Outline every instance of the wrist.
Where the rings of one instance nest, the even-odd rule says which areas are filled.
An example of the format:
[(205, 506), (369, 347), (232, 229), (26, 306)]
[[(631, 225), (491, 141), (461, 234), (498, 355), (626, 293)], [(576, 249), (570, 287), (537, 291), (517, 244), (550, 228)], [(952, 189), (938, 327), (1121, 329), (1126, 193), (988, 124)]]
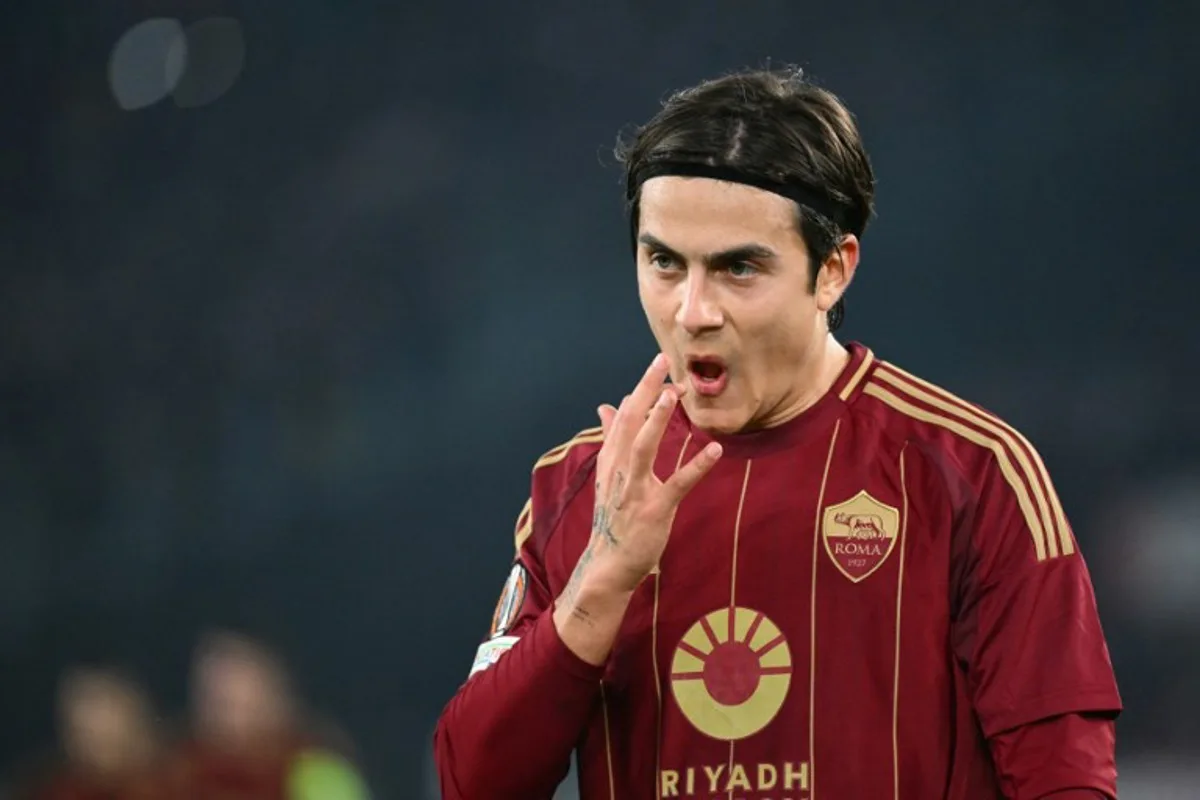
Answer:
[(582, 582), (575, 590), (566, 592), (557, 600), (553, 612), (555, 626), (563, 643), (579, 658), (589, 664), (599, 666), (605, 662), (615, 641), (633, 592)]
[(650, 573), (642, 569), (630, 567), (616, 550), (603, 542), (593, 544), (589, 549), (591, 555), (585, 567), (579, 569), (576, 582), (576, 590), (585, 591), (599, 600), (612, 596), (632, 595)]
[(612, 579), (600, 574), (584, 577), (567, 604), (572, 608), (586, 611), (592, 614), (604, 615), (611, 612), (618, 612), (622, 614), (632, 598), (635, 589), (625, 587), (622, 581)]

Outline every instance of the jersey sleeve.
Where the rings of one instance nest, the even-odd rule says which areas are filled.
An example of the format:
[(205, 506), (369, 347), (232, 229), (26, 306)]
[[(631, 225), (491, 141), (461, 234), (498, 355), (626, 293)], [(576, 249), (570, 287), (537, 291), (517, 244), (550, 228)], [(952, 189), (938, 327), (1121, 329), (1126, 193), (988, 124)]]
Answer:
[(549, 800), (568, 772), (571, 755), (597, 702), (603, 668), (588, 664), (572, 653), (560, 639), (552, 616), (554, 601), (542, 556), (542, 545), (578, 486), (564, 485), (561, 464), (535, 471), (531, 496), (516, 523), (517, 552), (493, 613), (489, 630), (478, 650), (466, 680), (443, 711), (434, 735), (434, 755), (443, 797), (449, 800)]
[(1005, 797), (1057, 800), (1108, 800), (1117, 797), (1115, 754), (1115, 722), (1108, 716), (1074, 714), (1066, 714), (1030, 723), (996, 735), (990, 742), (996, 773)]
[(959, 576), (953, 634), (955, 653), (965, 669), (973, 703), (984, 734), (987, 738), (1038, 720), (1071, 713), (1092, 713), (1115, 717), (1122, 707), (1088, 571), (1040, 457), (1029, 447), (1023, 454), (1024, 461), (1042, 469), (1018, 470), (1007, 460), (992, 459), (978, 480), (975, 502), (964, 525), (964, 544), (955, 551), (954, 573)]

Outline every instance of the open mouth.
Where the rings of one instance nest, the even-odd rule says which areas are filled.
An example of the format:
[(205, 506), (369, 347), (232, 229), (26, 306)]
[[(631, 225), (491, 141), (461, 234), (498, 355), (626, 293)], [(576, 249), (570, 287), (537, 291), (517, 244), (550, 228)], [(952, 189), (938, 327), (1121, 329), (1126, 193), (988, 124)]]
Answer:
[(728, 373), (725, 363), (714, 357), (697, 357), (687, 359), (690, 381), (697, 394), (707, 397), (713, 397), (720, 394), (726, 387), (728, 379)]

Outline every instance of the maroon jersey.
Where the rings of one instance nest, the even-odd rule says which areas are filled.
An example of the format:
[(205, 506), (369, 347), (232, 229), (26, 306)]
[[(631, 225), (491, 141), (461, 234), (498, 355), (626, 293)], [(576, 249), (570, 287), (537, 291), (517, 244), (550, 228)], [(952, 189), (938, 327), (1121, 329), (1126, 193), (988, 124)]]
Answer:
[(68, 773), (35, 790), (29, 794), (31, 800), (175, 800), (167, 782), (152, 774), (140, 775), (117, 781), (107, 782), (83, 776)]
[(286, 800), (289, 773), (295, 758), (302, 750), (300, 745), (284, 744), (257, 755), (227, 753), (195, 741), (186, 743), (180, 748), (175, 766), (175, 800)]
[[(999, 419), (852, 346), (850, 363), (825, 397), (798, 418), (771, 430), (721, 438), (725, 455), (681, 505), (659, 569), (637, 589), (607, 664), (594, 669), (574, 656), (559, 639), (550, 614), (591, 534), (595, 459), (603, 434), (588, 430), (537, 461), (530, 500), (517, 522), (518, 555), (469, 679), (444, 711), (434, 742), (446, 798), (550, 798), (576, 750), (583, 800), (661, 798), (757, 800), (857, 800), (864, 798), (987, 800), (1045, 783), (1044, 791), (1087, 787), (1116, 797), (1110, 752), (1076, 760), (1104, 768), (1063, 774), (1010, 775), (998, 756), (1016, 740), (1010, 733), (1057, 716), (1077, 720), (1059, 731), (1090, 729), (1085, 715), (1096, 714), (1111, 745), (1111, 720), (1121, 707), (1085, 564), (1041, 458), (1027, 440)], [(712, 440), (677, 410), (660, 448), (656, 470), (663, 479)], [(1070, 747), (1069, 742), (1033, 732), (1038, 748)]]

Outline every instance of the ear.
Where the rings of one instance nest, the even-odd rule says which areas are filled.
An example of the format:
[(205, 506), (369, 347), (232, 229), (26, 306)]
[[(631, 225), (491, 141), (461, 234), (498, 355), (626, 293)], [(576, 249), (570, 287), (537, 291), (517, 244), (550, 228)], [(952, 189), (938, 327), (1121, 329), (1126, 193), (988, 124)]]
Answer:
[(833, 250), (822, 265), (815, 284), (815, 298), (818, 308), (824, 312), (828, 312), (844, 294), (854, 277), (860, 256), (860, 244), (856, 236), (848, 233)]

